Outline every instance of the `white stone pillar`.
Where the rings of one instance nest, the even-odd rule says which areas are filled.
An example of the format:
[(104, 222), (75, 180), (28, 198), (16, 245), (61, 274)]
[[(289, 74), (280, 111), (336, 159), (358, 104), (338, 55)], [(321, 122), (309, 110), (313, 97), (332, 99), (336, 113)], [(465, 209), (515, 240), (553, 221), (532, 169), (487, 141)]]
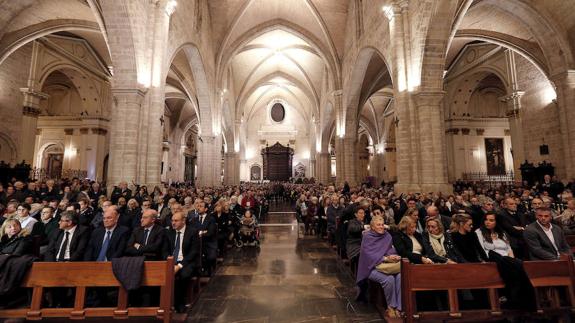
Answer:
[(551, 78), (556, 87), (557, 95), (557, 102), (559, 111), (560, 129), (564, 156), (563, 160), (565, 167), (565, 176), (564, 180), (569, 180), (575, 178), (575, 70), (570, 70), (553, 77)]
[(507, 104), (508, 108), (506, 114), (508, 118), (511, 135), (511, 140), (513, 160), (513, 171), (515, 175), (515, 181), (521, 182), (522, 178), (521, 177), (520, 166), (525, 160), (525, 150), (521, 112), (521, 98), (524, 92), (520, 91), (515, 91), (509, 95), (499, 99)]
[(446, 139), (443, 121), (443, 108), (442, 104), (445, 92), (441, 91), (426, 91), (417, 93), (416, 98), (417, 110), (419, 125), (418, 136), (420, 140), (420, 150), (419, 154), (421, 169), (421, 179), (420, 183), (422, 192), (441, 192), (448, 193), (452, 191), (452, 186), (448, 183), (447, 172), (447, 162)]
[[(167, 68), (166, 59), (167, 53), (170, 16), (175, 8), (171, 7), (167, 7), (168, 1), (160, 1), (156, 4), (154, 25), (150, 25), (149, 28), (153, 28), (153, 41), (152, 46), (153, 53), (151, 57), (151, 85), (149, 93), (148, 113), (143, 114), (144, 118), (144, 123), (147, 127), (147, 131), (141, 134), (140, 146), (145, 158), (140, 166), (145, 176), (143, 183), (151, 187), (161, 184), (161, 165), (164, 155), (163, 150), (163, 124), (161, 120), (164, 115), (165, 109), (165, 81), (167, 73)], [(166, 163), (164, 167), (170, 167)]]
[(32, 163), (34, 159), (34, 154), (38, 117), (40, 113), (40, 101), (49, 97), (43, 93), (31, 90), (28, 88), (22, 88), (19, 90), (23, 93), (22, 126), (21, 137), (18, 162), (24, 160), (28, 163)]
[(138, 142), (140, 133), (139, 127), (140, 123), (140, 113), (142, 109), (142, 104), (146, 93), (138, 89), (112, 89), (114, 104), (110, 124), (110, 143), (109, 166), (107, 184), (110, 192), (114, 185), (117, 185), (120, 181), (143, 183), (143, 178), (139, 171), (138, 165), (145, 156), (140, 155)]
[(221, 136), (201, 136), (201, 140), (198, 140), (198, 167), (197, 184), (199, 187), (212, 186), (217, 186), (221, 185), (221, 158), (222, 140)]
[(224, 155), (225, 170), (224, 175), (224, 185), (239, 185), (240, 179), (240, 163), (239, 154), (234, 152), (229, 152)]

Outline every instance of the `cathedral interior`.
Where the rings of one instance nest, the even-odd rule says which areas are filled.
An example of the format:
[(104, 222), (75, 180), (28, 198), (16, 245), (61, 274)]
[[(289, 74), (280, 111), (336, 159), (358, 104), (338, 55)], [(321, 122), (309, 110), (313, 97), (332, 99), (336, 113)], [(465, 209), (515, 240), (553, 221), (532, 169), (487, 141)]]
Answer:
[(574, 177), (575, 132), (574, 117), (574, 54), (572, 2), (560, 0), (460, 1), (311, 0), (175, 1), (22, 0), (2, 2), (0, 45), (0, 159), (10, 164), (24, 161), (37, 170), (39, 178), (73, 174), (114, 185), (123, 180), (154, 185), (164, 182), (196, 181), (205, 186), (266, 179), (262, 150), (277, 143), (293, 149), (290, 177), (313, 178), (320, 182), (360, 183), (367, 178), (395, 182), (399, 191), (442, 191), (456, 180), (472, 176), (506, 176), (519, 179), (521, 163), (552, 163), (558, 177), (567, 180)]

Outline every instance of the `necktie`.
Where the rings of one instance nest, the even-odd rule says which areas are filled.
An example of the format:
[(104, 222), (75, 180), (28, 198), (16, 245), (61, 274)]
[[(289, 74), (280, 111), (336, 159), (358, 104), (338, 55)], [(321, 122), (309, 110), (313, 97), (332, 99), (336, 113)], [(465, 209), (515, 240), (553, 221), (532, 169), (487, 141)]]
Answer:
[(106, 255), (110, 240), (111, 236), (111, 231), (107, 231), (106, 234), (106, 236), (103, 243), (96, 261), (106, 261)]
[(145, 229), (145, 232), (143, 241), (142, 245), (146, 245), (147, 243), (148, 238), (149, 234), (150, 229), (149, 231), (149, 229)]
[(179, 231), (178, 230), (175, 242), (175, 246), (173, 255), (177, 262), (179, 254), (180, 250), (180, 240), (181, 232)]
[(201, 224), (203, 224), (204, 223), (205, 215), (201, 215)]
[(63, 243), (60, 249), (59, 254), (58, 261), (64, 261), (65, 259), (65, 254), (68, 247), (69, 239), (69, 232), (67, 231), (65, 231), (65, 238)]

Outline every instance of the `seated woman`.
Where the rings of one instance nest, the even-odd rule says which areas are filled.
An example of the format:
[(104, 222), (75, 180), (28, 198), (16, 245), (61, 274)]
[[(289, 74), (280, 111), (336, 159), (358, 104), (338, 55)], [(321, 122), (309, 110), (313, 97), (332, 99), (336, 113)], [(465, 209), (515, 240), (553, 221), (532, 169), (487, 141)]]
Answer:
[(423, 244), (431, 259), (434, 259), (434, 262), (453, 264), (461, 261), (457, 251), (454, 245), (449, 232), (445, 232), (442, 223), (436, 218), (428, 218), (426, 221), (426, 230), (423, 234)]
[(243, 244), (247, 244), (246, 243), (255, 245), (256, 241), (256, 230), (257, 224), (255, 220), (252, 215), (252, 213), (248, 208), (244, 214), (241, 220), (240, 227), (240, 240)]
[(487, 259), (486, 255), (478, 240), (478, 236), (472, 233), (473, 225), (473, 221), (470, 215), (464, 214), (455, 214), (452, 219), (452, 223), (451, 236), (456, 249), (459, 253), (461, 262), (467, 262), (476, 263), (484, 261)]
[[(416, 223), (412, 217), (408, 216), (404, 216), (399, 223), (398, 228), (399, 231), (394, 234), (393, 239), (393, 243), (399, 255), (402, 257), (408, 258), (411, 263), (418, 264), (430, 264), (434, 263), (434, 260), (430, 259), (423, 243), (423, 238), (416, 230)], [(435, 261), (440, 261), (440, 258), (436, 258)]]
[(350, 261), (351, 267), (354, 273), (356, 270), (362, 239), (362, 233), (365, 229), (365, 225), (364, 221), (365, 217), (365, 209), (358, 207), (355, 212), (355, 218), (348, 222), (347, 233), (346, 249), (348, 258)]
[(30, 238), (30, 234), (27, 230), (23, 230), (20, 223), (17, 219), (8, 219), (2, 225), (0, 233), (0, 254), (7, 254), (19, 256), (26, 255), (33, 255), (33, 246)]
[(480, 228), (475, 231), (477, 237), (482, 248), (489, 260), (496, 263), (499, 273), (505, 284), (504, 291), (508, 301), (503, 305), (507, 308), (531, 311), (536, 311), (535, 295), (535, 291), (523, 267), (522, 261), (514, 258), (514, 255), (510, 245), (509, 239), (499, 224), (498, 226), (498, 216), (493, 212), (487, 212), (484, 217)]
[(380, 216), (374, 216), (371, 221), (370, 225), (370, 229), (363, 234), (356, 281), (360, 289), (358, 301), (366, 301), (367, 286), (366, 281), (368, 279), (380, 284), (383, 288), (388, 308), (386, 313), (390, 317), (401, 317), (400, 313), (401, 309), (401, 274), (386, 274), (377, 270), (376, 267), (383, 263), (398, 263), (402, 258), (397, 254), (392, 242), (391, 234), (386, 231), (384, 225), (384, 219)]

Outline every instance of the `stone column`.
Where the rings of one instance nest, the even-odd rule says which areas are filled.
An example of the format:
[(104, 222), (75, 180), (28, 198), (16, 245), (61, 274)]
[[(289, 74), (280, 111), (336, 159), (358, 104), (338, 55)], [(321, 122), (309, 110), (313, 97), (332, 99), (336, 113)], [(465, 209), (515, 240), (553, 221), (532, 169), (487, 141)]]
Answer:
[(385, 152), (384, 156), (385, 162), (385, 167), (384, 165), (385, 173), (384, 178), (386, 182), (391, 181), (397, 181), (397, 156), (395, 144), (387, 144), (385, 148)]
[(510, 128), (512, 148), (513, 164), (513, 171), (515, 175), (515, 181), (521, 182), (522, 178), (521, 177), (520, 166), (525, 160), (525, 148), (523, 134), (523, 130), (521, 114), (521, 98), (524, 93), (523, 91), (515, 91), (509, 95), (499, 99), (506, 103), (508, 108), (506, 114), (508, 118)]
[(107, 153), (106, 144), (106, 136), (108, 131), (103, 128), (91, 128), (92, 134), (96, 137), (95, 141), (96, 143), (94, 148), (96, 149), (95, 169), (96, 171), (95, 177), (98, 182), (106, 179), (103, 176), (103, 172), (104, 160)]
[(416, 94), (417, 114), (419, 126), (418, 136), (420, 144), (420, 150), (419, 154), (421, 169), (420, 183), (422, 192), (441, 192), (448, 193), (452, 191), (452, 186), (448, 184), (447, 171), (447, 162), (446, 141), (445, 132), (443, 124), (443, 110), (442, 103), (445, 92), (441, 91), (421, 91)]
[[(168, 35), (169, 31), (170, 17), (175, 8), (168, 5), (169, 1), (160, 1), (156, 3), (154, 25), (149, 24), (149, 28), (153, 28), (153, 40), (152, 47), (153, 53), (151, 57), (151, 85), (148, 98), (148, 111), (142, 115), (143, 124), (148, 128), (141, 134), (140, 147), (145, 156), (140, 168), (145, 177), (142, 183), (152, 187), (161, 184), (161, 165), (163, 157), (163, 123), (161, 120), (164, 115), (165, 107), (165, 91), (164, 86), (167, 73), (166, 59), (168, 44)], [(169, 165), (164, 165), (164, 167), (169, 167)]]
[(217, 186), (221, 185), (221, 160), (222, 136), (201, 136), (201, 140), (198, 140), (198, 165), (197, 184), (199, 187), (212, 186)]
[(342, 137), (343, 150), (344, 148), (343, 155), (344, 155), (343, 162), (343, 167), (344, 179), (352, 186), (359, 184), (357, 166), (359, 160), (356, 151), (356, 147), (357, 141), (355, 137)]
[(225, 153), (224, 160), (225, 165), (224, 180), (224, 185), (238, 185), (240, 181), (240, 163), (239, 154), (234, 152)]
[(337, 137), (335, 139), (335, 146), (336, 168), (336, 181), (337, 185), (343, 185), (346, 180), (347, 180), (344, 173), (344, 158), (345, 160), (344, 150), (345, 150), (343, 142), (343, 138)]
[(317, 178), (318, 182), (323, 183), (329, 183), (331, 178), (331, 157), (329, 152), (324, 152), (316, 154), (316, 160)]
[(140, 132), (139, 128), (140, 122), (140, 114), (145, 96), (145, 92), (138, 89), (112, 89), (112, 93), (114, 100), (110, 124), (110, 142), (109, 165), (107, 184), (110, 192), (114, 185), (116, 185), (121, 181), (142, 183), (143, 179), (139, 171), (139, 164), (143, 157), (140, 153), (138, 144)]
[(552, 77), (552, 80), (555, 85), (557, 93), (557, 103), (559, 111), (560, 129), (564, 156), (563, 160), (565, 167), (565, 176), (564, 180), (569, 180), (575, 178), (575, 70), (570, 70)]
[(23, 160), (30, 164), (33, 162), (34, 158), (35, 141), (36, 137), (38, 117), (40, 113), (40, 101), (48, 98), (48, 95), (37, 91), (32, 91), (28, 88), (22, 88), (19, 90), (23, 93), (22, 126), (21, 137), (18, 161), (19, 163)]

